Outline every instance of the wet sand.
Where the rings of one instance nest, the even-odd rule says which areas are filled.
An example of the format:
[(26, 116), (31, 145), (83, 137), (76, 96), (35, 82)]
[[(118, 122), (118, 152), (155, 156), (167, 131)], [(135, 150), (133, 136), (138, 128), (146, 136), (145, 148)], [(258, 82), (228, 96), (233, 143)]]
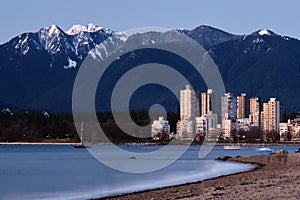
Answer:
[(282, 155), (277, 155), (273, 154), (269, 157), (264, 155), (260, 156), (242, 157), (229, 159), (229, 161), (247, 163), (254, 163), (258, 165), (254, 170), (215, 178), (193, 183), (151, 190), (112, 197), (104, 198), (105, 199), (136, 200), (142, 200), (147, 199), (151, 200), (162, 199), (183, 199), (187, 200), (212, 199), (275, 199), (280, 200), (284, 199), (293, 200), (300, 199), (300, 153), (292, 153), (294, 154)]

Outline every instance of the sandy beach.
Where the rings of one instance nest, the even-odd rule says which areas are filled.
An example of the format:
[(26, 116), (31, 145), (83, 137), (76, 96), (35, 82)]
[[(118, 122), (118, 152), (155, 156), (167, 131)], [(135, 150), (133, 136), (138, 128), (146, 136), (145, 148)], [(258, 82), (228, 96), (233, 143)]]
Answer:
[(273, 154), (269, 157), (264, 155), (260, 156), (242, 157), (229, 159), (229, 161), (235, 162), (252, 163), (258, 164), (254, 170), (216, 178), (198, 182), (146, 191), (112, 197), (104, 198), (105, 199), (135, 200), (146, 199), (152, 200), (159, 199), (183, 199), (187, 200), (210, 199), (276, 199), (280, 200), (284, 199), (295, 200), (300, 198), (300, 153), (290, 153), (287, 155), (277, 155)]

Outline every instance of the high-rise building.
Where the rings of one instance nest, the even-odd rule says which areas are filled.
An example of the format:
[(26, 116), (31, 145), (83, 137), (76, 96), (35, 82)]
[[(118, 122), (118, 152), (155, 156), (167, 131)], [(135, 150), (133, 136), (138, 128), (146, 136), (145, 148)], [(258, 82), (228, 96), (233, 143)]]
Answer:
[(246, 93), (243, 93), (239, 96), (237, 96), (237, 118), (240, 119), (244, 118), (248, 118), (250, 113), (250, 97), (247, 96)]
[(274, 131), (279, 132), (280, 113), (280, 102), (275, 99), (277, 98), (270, 98), (270, 100), (266, 103), (263, 104), (263, 130), (266, 131)]
[(250, 114), (259, 113), (260, 111), (260, 104), (261, 102), (260, 98), (256, 97), (252, 97), (251, 99), (250, 97)]
[(227, 119), (236, 120), (236, 98), (229, 92), (230, 93), (225, 93), (223, 97), (222, 95), (221, 105), (222, 111), (222, 119)]
[(190, 85), (186, 85), (186, 89), (184, 90), (180, 90), (180, 121), (178, 121), (177, 126), (177, 130), (178, 138), (183, 139), (193, 139), (195, 135), (195, 118), (199, 116), (199, 105), (197, 97), (195, 92), (191, 87)]
[(222, 129), (223, 137), (226, 138), (230, 138), (234, 135), (233, 134), (235, 127), (237, 107), (236, 101), (236, 97), (235, 97), (229, 92), (230, 93), (225, 93), (224, 96), (221, 97), (221, 102), (222, 120)]
[(212, 89), (208, 89), (206, 93), (201, 93), (201, 116), (207, 116), (207, 115), (211, 116), (216, 113), (216, 100), (215, 95)]
[(190, 85), (186, 85), (186, 89), (184, 90), (180, 90), (180, 118), (183, 119), (194, 119), (194, 118), (199, 116), (199, 105), (195, 91), (192, 89)]
[(250, 125), (258, 127), (260, 127), (261, 123), (260, 110), (260, 106), (261, 102), (260, 98), (256, 97), (252, 97), (254, 98), (250, 98), (250, 112), (249, 117)]

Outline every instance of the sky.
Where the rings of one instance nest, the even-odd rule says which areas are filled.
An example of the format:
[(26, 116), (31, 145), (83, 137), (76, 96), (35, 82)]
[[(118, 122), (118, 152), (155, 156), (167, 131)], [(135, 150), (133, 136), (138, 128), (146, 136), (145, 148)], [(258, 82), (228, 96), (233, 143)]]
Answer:
[(87, 0), (83, 1), (75, 0), (54, 0), (48, 1), (28, 0), (24, 1), (20, 0), (8, 0), (0, 2), (0, 44), (7, 42), (14, 37), (25, 32), (37, 32), (40, 28), (54, 24), (66, 31), (74, 24), (80, 24), (84, 25), (91, 23), (118, 31), (125, 31), (130, 29), (146, 27), (177, 28), (181, 28), (192, 29), (200, 25), (209, 25), (234, 34), (244, 34), (267, 28), (281, 35), (286, 35), (300, 39), (300, 31), (299, 27), (300, 11), (300, 0), (279, 1), (275, 0), (253, 0), (249, 1), (235, 0), (155, 0)]

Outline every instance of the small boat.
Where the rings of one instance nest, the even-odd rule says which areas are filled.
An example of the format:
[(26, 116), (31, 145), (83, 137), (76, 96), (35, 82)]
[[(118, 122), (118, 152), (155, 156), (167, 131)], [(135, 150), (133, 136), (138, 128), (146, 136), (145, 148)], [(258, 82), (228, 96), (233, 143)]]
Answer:
[(256, 148), (255, 151), (268, 152), (273, 152), (274, 150), (270, 148), (266, 147), (262, 147), (260, 148)]
[(81, 129), (80, 140), (81, 142), (80, 143), (73, 146), (75, 148), (90, 148), (90, 146), (86, 145), (83, 144), (83, 121), (81, 124)]
[(240, 150), (243, 148), (239, 145), (225, 145), (224, 148), (224, 150)]

